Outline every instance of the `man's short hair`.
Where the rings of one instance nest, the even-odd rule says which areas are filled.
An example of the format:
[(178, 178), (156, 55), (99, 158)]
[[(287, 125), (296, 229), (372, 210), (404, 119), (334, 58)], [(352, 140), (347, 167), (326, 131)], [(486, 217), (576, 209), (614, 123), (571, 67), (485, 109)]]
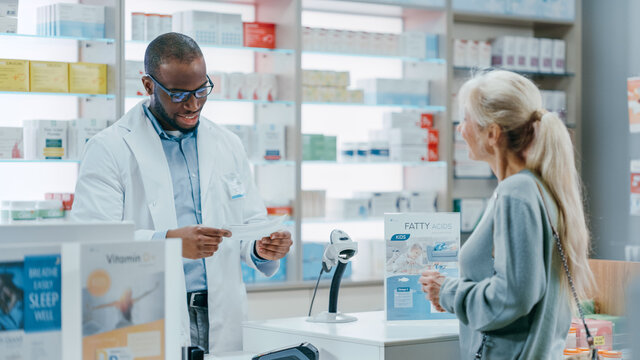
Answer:
[(189, 63), (198, 58), (204, 57), (201, 50), (195, 41), (190, 37), (180, 33), (170, 32), (161, 35), (154, 39), (148, 46), (145, 52), (144, 63), (146, 73), (156, 76), (160, 65), (173, 60), (176, 60), (182, 63)]

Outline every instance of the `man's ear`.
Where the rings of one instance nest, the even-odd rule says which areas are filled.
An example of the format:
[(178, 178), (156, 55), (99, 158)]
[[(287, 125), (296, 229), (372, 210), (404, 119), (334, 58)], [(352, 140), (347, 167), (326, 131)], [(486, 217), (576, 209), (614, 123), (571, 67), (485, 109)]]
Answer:
[(152, 80), (148, 75), (147, 77), (146, 75), (142, 77), (141, 80), (146, 91), (148, 95), (153, 95), (154, 85)]

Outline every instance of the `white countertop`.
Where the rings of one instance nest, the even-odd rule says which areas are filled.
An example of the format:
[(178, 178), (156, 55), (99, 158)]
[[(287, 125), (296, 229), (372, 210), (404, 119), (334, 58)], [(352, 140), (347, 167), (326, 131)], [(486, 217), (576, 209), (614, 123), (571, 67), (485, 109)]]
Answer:
[(448, 340), (457, 340), (459, 335), (458, 320), (435, 320), (401, 321), (386, 322), (384, 318), (384, 311), (354, 313), (348, 314), (358, 317), (357, 321), (349, 323), (331, 324), (306, 322), (307, 317), (286, 318), (261, 321), (253, 321), (244, 323), (244, 327), (284, 333), (292, 333), (330, 339), (338, 338), (342, 341), (379, 346), (405, 345)]
[(251, 360), (255, 353), (245, 352), (240, 351), (238, 352), (234, 352), (215, 354), (211, 354), (205, 355), (205, 360)]

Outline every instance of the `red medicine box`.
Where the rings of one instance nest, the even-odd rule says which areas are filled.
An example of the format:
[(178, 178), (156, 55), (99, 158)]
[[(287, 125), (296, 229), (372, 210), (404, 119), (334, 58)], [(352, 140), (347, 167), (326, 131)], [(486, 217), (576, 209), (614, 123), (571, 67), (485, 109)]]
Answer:
[(274, 49), (276, 46), (275, 24), (269, 23), (251, 22), (253, 23), (243, 23), (243, 43), (245, 47), (253, 47)]
[(428, 129), (432, 129), (434, 126), (434, 115), (429, 113), (422, 113), (421, 116), (420, 127), (423, 128)]

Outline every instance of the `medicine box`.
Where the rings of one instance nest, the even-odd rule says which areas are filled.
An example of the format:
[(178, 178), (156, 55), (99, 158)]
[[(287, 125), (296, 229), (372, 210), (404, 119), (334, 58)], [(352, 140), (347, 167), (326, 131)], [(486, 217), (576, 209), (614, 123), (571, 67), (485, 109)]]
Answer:
[(323, 135), (319, 134), (303, 134), (302, 140), (303, 156), (303, 161), (313, 161), (322, 160), (322, 154), (324, 151), (324, 142)]
[(19, 1), (20, 0), (0, 0), (0, 17), (11, 17), (18, 18)]
[(465, 66), (471, 67), (475, 67), (478, 65), (479, 49), (479, 42), (474, 40), (468, 40), (467, 43), (467, 49), (466, 53)]
[(540, 39), (532, 37), (528, 38), (528, 45), (527, 66), (527, 70), (531, 72), (538, 72), (540, 69)]
[(462, 39), (455, 39), (453, 47), (453, 60), (454, 66), (463, 67), (467, 66), (466, 62), (467, 60), (468, 40)]
[(258, 100), (267, 101), (274, 101), (278, 99), (278, 79), (276, 74), (267, 74), (259, 73), (259, 85), (256, 92)]
[(411, 31), (409, 32), (403, 32), (401, 36), (402, 38), (402, 55), (408, 57), (423, 59), (427, 57), (427, 34), (421, 32), (417, 32)]
[(369, 215), (369, 198), (345, 198), (327, 197), (326, 202), (326, 214), (329, 219), (348, 219), (367, 218)]
[(107, 64), (80, 63), (69, 63), (69, 90), (71, 93), (94, 94), (107, 94)]
[(507, 13), (520, 16), (537, 16), (538, 8), (540, 7), (539, 0), (508, 0), (506, 9)]
[(394, 128), (389, 130), (389, 141), (391, 146), (398, 145), (424, 145), (437, 146), (439, 142), (439, 137), (438, 130), (434, 129), (429, 129), (417, 128), (413, 129), (405, 128)]
[(549, 73), (553, 72), (553, 40), (551, 39), (541, 38), (540, 40), (539, 71), (542, 73)]
[(0, 16), (0, 33), (13, 33), (13, 34), (17, 33), (17, 27), (18, 19), (14, 17), (4, 17)]
[(252, 22), (250, 23), (243, 23), (243, 46), (247, 47), (268, 48), (272, 49), (276, 47), (276, 39), (275, 24), (269, 23)]
[(552, 72), (555, 73), (561, 73), (559, 74), (565, 73), (566, 48), (566, 44), (564, 40), (555, 39), (553, 42), (553, 53)]
[(397, 204), (399, 198), (401, 194), (398, 192), (378, 192), (371, 195), (370, 206), (370, 216), (375, 217), (383, 217), (385, 213), (398, 212)]
[(209, 95), (210, 98), (215, 99), (229, 99), (229, 78), (228, 74), (221, 72), (215, 72), (207, 74), (213, 83), (214, 87)]
[(358, 81), (358, 86), (363, 88), (365, 100), (365, 103), (373, 105), (381, 105), (390, 104), (396, 105), (427, 106), (429, 103), (429, 84), (428, 80), (409, 79), (385, 79), (377, 78), (375, 79), (364, 79)]
[(18, 159), (24, 157), (23, 142), (23, 129), (19, 127), (0, 127), (0, 159)]
[(67, 135), (67, 121), (45, 120), (24, 120), (23, 125), (24, 151), (25, 159), (29, 160), (46, 159), (67, 159), (68, 140)]
[(515, 69), (516, 65), (516, 60), (517, 42), (516, 37), (510, 36), (504, 36), (496, 39), (492, 44), (492, 65), (498, 67), (502, 67), (508, 69)]
[(89, 139), (107, 127), (107, 120), (89, 119), (77, 119), (69, 121), (68, 126), (68, 158), (80, 160), (84, 152), (85, 147)]
[(479, 41), (478, 52), (478, 57), (477, 66), (480, 68), (486, 68), (491, 67), (491, 58), (492, 48), (491, 44), (487, 41)]
[(254, 129), (255, 138), (253, 142), (255, 145), (255, 151), (254, 153), (257, 159), (264, 160), (280, 160), (285, 158), (285, 126), (280, 124), (266, 123), (257, 123)]
[(44, 92), (69, 93), (69, 67), (67, 62), (56, 62), (30, 61), (30, 92)]
[(516, 56), (515, 69), (522, 71), (528, 71), (528, 64), (527, 62), (529, 54), (529, 37), (515, 37), (516, 41)]
[(0, 59), (0, 91), (8, 91), (29, 92), (29, 60)]
[(406, 129), (413, 130), (420, 127), (421, 123), (421, 118), (419, 113), (411, 112), (389, 112), (384, 114), (383, 123), (383, 127), (386, 129)]

